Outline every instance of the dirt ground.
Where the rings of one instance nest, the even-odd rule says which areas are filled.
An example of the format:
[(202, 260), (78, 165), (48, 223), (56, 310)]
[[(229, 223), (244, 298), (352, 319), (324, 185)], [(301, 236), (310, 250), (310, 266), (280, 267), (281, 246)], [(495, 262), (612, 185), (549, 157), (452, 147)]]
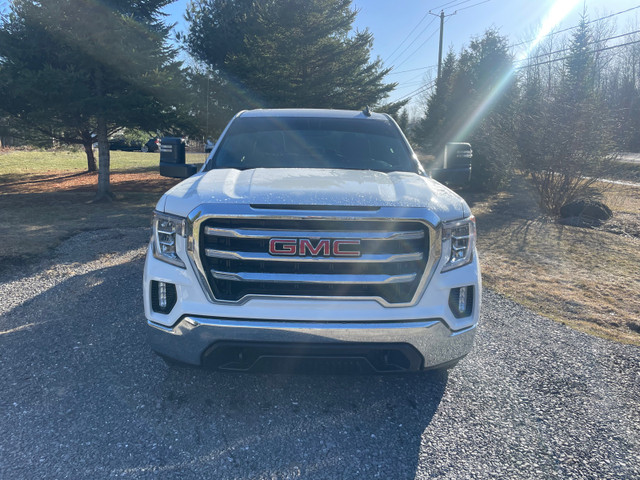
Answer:
[(521, 178), (517, 178), (509, 190), (495, 195), (464, 194), (477, 218), (478, 242), (484, 285), (544, 315), (583, 331), (627, 343), (640, 345), (640, 281), (640, 188), (616, 185), (603, 186), (600, 197), (614, 212), (614, 217), (598, 228), (583, 228), (560, 225), (555, 219), (543, 214), (538, 206), (535, 191)]
[[(95, 192), (97, 188), (98, 172), (87, 173), (89, 172), (72, 173), (64, 172), (50, 172), (34, 175), (30, 175), (28, 180), (0, 184), (0, 193), (18, 193), (22, 194), (50, 192)], [(110, 176), (111, 185), (114, 192), (158, 192), (162, 193), (180, 181), (180, 179), (175, 179), (162, 177), (157, 172), (142, 171), (127, 173), (112, 172)]]

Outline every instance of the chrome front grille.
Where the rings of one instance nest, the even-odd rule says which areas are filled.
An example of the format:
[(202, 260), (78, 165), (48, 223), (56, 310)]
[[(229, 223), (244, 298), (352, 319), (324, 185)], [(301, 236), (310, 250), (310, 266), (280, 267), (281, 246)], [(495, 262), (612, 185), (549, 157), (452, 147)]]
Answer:
[[(288, 297), (375, 298), (389, 304), (406, 304), (413, 301), (429, 263), (430, 230), (427, 225), (417, 221), (408, 221), (299, 218), (214, 218), (207, 218), (199, 224), (198, 241), (199, 260), (214, 300), (237, 302), (247, 297), (259, 295)], [(286, 243), (286, 253), (270, 251), (271, 241)], [(306, 242), (306, 248), (299, 247)]]

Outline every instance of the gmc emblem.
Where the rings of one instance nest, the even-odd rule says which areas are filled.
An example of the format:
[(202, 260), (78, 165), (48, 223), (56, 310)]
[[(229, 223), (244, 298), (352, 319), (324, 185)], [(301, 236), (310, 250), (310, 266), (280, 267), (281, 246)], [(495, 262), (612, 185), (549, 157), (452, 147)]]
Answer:
[(276, 256), (310, 256), (315, 257), (320, 256), (327, 257), (331, 256), (336, 257), (359, 257), (362, 253), (356, 249), (344, 250), (343, 247), (350, 245), (360, 245), (360, 239), (350, 240), (341, 240), (319, 239), (314, 246), (312, 239), (304, 238), (272, 238), (269, 242), (269, 254)]

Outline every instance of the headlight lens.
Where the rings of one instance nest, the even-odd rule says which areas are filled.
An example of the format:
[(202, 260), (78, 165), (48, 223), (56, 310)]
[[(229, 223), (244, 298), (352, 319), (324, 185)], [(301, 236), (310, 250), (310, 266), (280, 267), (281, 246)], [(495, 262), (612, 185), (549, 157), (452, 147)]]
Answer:
[(183, 261), (178, 257), (176, 248), (177, 244), (178, 236), (184, 236), (186, 228), (184, 218), (158, 212), (154, 212), (153, 223), (153, 256), (158, 259), (179, 267), (185, 268)]
[(475, 218), (472, 216), (464, 220), (444, 224), (442, 240), (443, 244), (443, 254), (447, 256), (446, 262), (441, 271), (444, 272), (466, 265), (472, 262), (473, 258), (473, 252), (475, 248), (476, 231)]

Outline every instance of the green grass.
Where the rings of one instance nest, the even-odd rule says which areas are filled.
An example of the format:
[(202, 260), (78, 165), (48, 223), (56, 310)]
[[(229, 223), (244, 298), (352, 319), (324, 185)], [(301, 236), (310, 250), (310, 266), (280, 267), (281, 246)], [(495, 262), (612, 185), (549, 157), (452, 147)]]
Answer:
[[(65, 150), (49, 151), (24, 151), (15, 150), (0, 154), (0, 184), (11, 182), (26, 175), (41, 175), (48, 172), (79, 172), (86, 171), (87, 167), (86, 154), (82, 151), (69, 151)], [(111, 172), (120, 172), (157, 171), (159, 160), (159, 153), (153, 153), (110, 151)], [(186, 160), (191, 163), (202, 163), (206, 157), (201, 153), (189, 153)]]
[[(0, 183), (8, 177), (13, 177), (17, 175), (40, 174), (48, 172), (73, 171), (83, 171), (87, 169), (87, 162), (85, 153), (80, 151), (61, 151), (14, 151), (4, 154), (0, 154)], [(112, 151), (110, 154), (112, 171), (128, 171), (143, 170), (151, 168), (157, 169), (159, 155), (150, 153)]]

